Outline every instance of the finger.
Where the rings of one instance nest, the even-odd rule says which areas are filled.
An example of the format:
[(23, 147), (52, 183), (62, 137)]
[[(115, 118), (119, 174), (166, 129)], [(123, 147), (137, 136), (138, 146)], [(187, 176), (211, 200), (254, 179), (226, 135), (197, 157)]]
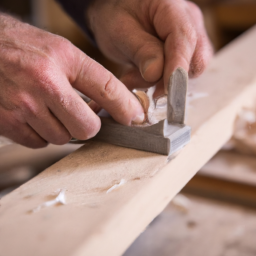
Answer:
[(169, 79), (171, 75), (178, 67), (182, 67), (184, 69), (188, 72), (190, 67), (190, 63), (195, 50), (196, 45), (197, 41), (197, 35), (189, 16), (187, 15), (186, 8), (186, 1), (163, 1), (163, 3), (158, 9), (158, 11), (155, 16), (154, 24), (156, 28), (157, 33), (162, 40), (165, 41), (164, 49), (165, 55), (164, 80), (165, 91), (167, 94), (167, 87)]
[(197, 77), (203, 72), (213, 55), (213, 47), (209, 39), (205, 28), (202, 14), (199, 8), (196, 4), (193, 3), (188, 1), (187, 4), (187, 12), (191, 19), (194, 24), (198, 25), (195, 27), (197, 31), (198, 37), (196, 48), (190, 64), (189, 76), (192, 77)]
[(213, 55), (213, 49), (209, 40), (207, 36), (204, 35), (203, 34), (197, 42), (197, 45), (193, 56), (190, 64), (189, 75), (189, 77), (193, 78), (197, 77), (202, 74)]
[[(88, 57), (83, 57), (83, 61), (77, 61), (79, 70), (79, 72), (77, 73), (75, 81), (71, 84), (77, 89), (99, 104), (102, 107), (118, 122), (125, 125), (131, 125), (132, 122), (140, 123), (144, 121), (144, 112), (142, 107), (139, 102), (133, 94), (126, 88), (124, 84), (119, 81), (116, 77), (104, 68), (98, 63)], [(81, 60), (81, 54), (80, 57)]]
[(30, 148), (35, 148), (33, 149), (45, 147), (49, 144), (45, 141), (45, 140), (38, 135), (27, 123), (22, 123), (20, 122), (9, 113), (9, 111), (3, 110), (1, 108), (0, 112), (1, 118), (1, 122), (2, 122), (0, 130), (0, 134), (8, 138), (17, 143)]
[(122, 42), (118, 47), (127, 58), (131, 62), (136, 65), (140, 72), (142, 77), (148, 82), (155, 82), (160, 79), (163, 73), (164, 61), (164, 43), (155, 36), (145, 30), (139, 22), (134, 19), (134, 17), (130, 17), (124, 16), (125, 21), (122, 24), (124, 25), (117, 24), (114, 30), (116, 34), (115, 37), (122, 38), (126, 38)]
[(154, 99), (156, 103), (157, 101), (157, 100), (165, 95), (164, 84), (163, 78), (156, 84), (156, 88), (153, 95), (153, 99)]
[(65, 127), (68, 131), (71, 136), (77, 139), (86, 140), (95, 136), (98, 132), (100, 128), (101, 124), (99, 118), (93, 111), (75, 91), (66, 79), (63, 79), (62, 82), (60, 80), (61, 85), (55, 85), (54, 94), (48, 97), (47, 96), (46, 104), (50, 110)]
[(67, 143), (70, 141), (71, 137), (70, 133), (68, 131), (58, 119), (54, 116), (53, 115), (46, 106), (40, 106), (40, 108), (33, 112), (29, 111), (31, 112), (24, 113), (27, 123), (45, 140), (50, 143), (58, 145), (62, 145)]
[(94, 112), (94, 113), (98, 114), (96, 113), (100, 113), (99, 112), (102, 108), (100, 105), (95, 102), (96, 101), (91, 100), (88, 104), (88, 105)]
[(140, 71), (135, 67), (131, 67), (126, 69), (119, 79), (131, 92), (134, 89), (138, 89), (147, 88), (151, 87), (155, 85), (155, 83), (146, 82), (141, 75)]

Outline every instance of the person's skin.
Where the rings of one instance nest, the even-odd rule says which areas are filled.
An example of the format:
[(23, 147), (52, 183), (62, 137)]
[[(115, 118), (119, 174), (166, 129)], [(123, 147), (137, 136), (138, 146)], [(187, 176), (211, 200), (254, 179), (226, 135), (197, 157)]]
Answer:
[(167, 88), (169, 78), (173, 71), (178, 67), (182, 67), (189, 72), (189, 77), (197, 77), (203, 72), (212, 55), (212, 46), (208, 38), (204, 25), (203, 17), (199, 8), (192, 2), (180, 0), (93, 0), (91, 5), (86, 14), (89, 26), (101, 51), (108, 57), (124, 66), (125, 71), (123, 75), (120, 79), (127, 87), (131, 89), (139, 87), (149, 87), (157, 83), (158, 87), (157, 94), (162, 95), (164, 87)]
[(85, 140), (96, 135), (101, 125), (99, 118), (74, 90), (72, 86), (92, 99), (109, 112), (115, 120), (125, 125), (129, 125), (133, 122), (142, 122), (144, 118), (144, 112), (138, 100), (124, 85), (108, 71), (71, 44), (68, 40), (36, 28), (5, 15), (0, 15), (0, 134), (7, 137), (20, 144), (33, 148), (45, 147), (48, 142), (55, 144), (65, 144), (73, 137), (78, 139)]
[[(99, 47), (107, 56), (124, 65), (126, 72), (120, 81), (99, 64), (87, 56), (65, 39), (21, 22), (6, 15), (0, 13), (0, 134), (5, 136), (23, 145), (34, 148), (43, 147), (49, 142), (55, 144), (66, 144), (72, 137), (83, 140), (93, 137), (100, 130), (100, 119), (93, 111), (99, 105), (107, 110), (115, 120), (125, 125), (142, 122), (144, 118), (143, 110), (137, 99), (126, 87), (130, 89), (137, 87), (148, 87), (158, 82), (158, 95), (162, 94), (163, 83), (162, 76), (166, 85), (170, 74), (178, 67), (183, 67), (193, 76), (199, 75), (204, 69), (211, 55), (211, 47), (205, 32), (201, 14), (198, 8), (191, 3), (180, 0), (94, 0), (87, 14), (90, 26)], [(76, 94), (73, 87), (94, 100), (91, 104), (91, 108)]]

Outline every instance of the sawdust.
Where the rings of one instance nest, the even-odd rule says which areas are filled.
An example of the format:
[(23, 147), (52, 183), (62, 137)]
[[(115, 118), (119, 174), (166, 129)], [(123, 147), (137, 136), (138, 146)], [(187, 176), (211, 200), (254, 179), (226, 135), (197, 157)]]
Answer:
[(45, 208), (56, 205), (60, 204), (65, 205), (66, 203), (65, 193), (65, 189), (61, 189), (58, 194), (57, 197), (52, 200), (47, 201), (37, 207), (32, 210), (33, 214), (34, 213), (38, 212)]
[(223, 148), (225, 150), (234, 150), (240, 153), (251, 155), (256, 155), (256, 106), (252, 105), (253, 106), (245, 107), (239, 111), (234, 126), (234, 131), (233, 135), (231, 139)]
[(125, 179), (121, 179), (121, 181), (117, 184), (114, 185), (108, 189), (106, 193), (108, 194), (108, 193), (112, 192), (112, 191), (117, 189), (124, 185), (127, 181)]

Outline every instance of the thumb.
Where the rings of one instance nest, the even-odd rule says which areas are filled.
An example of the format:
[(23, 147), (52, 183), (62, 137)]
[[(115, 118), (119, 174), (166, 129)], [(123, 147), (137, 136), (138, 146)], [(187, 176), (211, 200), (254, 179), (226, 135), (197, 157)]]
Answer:
[(143, 89), (151, 87), (155, 85), (155, 83), (146, 82), (141, 75), (140, 71), (134, 66), (131, 67), (125, 68), (124, 69), (122, 74), (119, 78), (122, 83), (131, 91), (134, 89)]
[(127, 38), (119, 46), (121, 49), (130, 60), (132, 62), (137, 66), (140, 71), (141, 75), (146, 82), (150, 82), (152, 83), (157, 81), (161, 78), (163, 74), (164, 64), (164, 48), (163, 43), (159, 39), (145, 31), (138, 22), (131, 18), (130, 20), (126, 20), (122, 29), (119, 35), (122, 38)]

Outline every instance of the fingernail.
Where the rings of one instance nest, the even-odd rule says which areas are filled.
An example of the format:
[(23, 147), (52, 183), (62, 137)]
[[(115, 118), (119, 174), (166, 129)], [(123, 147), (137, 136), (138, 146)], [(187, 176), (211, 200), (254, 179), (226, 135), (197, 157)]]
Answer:
[(145, 114), (143, 113), (138, 115), (132, 120), (132, 124), (140, 124), (144, 122), (145, 120)]

